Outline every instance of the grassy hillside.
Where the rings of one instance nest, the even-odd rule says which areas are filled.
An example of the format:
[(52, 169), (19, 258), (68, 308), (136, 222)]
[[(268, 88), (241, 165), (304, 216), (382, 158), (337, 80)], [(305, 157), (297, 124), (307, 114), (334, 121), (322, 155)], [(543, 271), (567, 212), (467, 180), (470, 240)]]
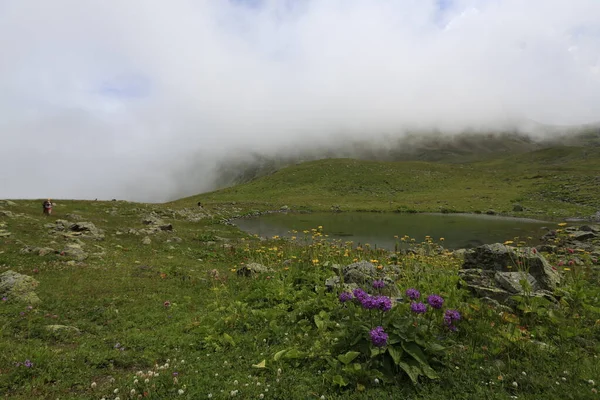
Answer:
[(329, 159), (308, 162), (284, 168), (271, 174), (240, 185), (180, 200), (172, 205), (189, 206), (199, 201), (211, 203), (234, 201), (242, 203), (249, 202), (277, 206), (303, 207), (315, 210), (327, 210), (336, 205), (343, 210), (485, 212), (490, 209), (503, 213), (512, 213), (514, 203), (522, 204), (527, 210), (521, 215), (562, 217), (592, 214), (600, 208), (600, 198), (596, 195), (600, 182), (600, 148), (568, 147), (555, 147), (526, 153), (495, 158), (491, 160), (454, 164), (413, 161), (396, 162), (368, 161), (349, 159)]

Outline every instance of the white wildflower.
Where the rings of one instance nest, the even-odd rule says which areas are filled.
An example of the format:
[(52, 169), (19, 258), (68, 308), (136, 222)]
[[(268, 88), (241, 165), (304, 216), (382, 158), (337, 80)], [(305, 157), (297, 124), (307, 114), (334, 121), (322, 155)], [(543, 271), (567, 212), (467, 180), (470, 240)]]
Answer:
[(179, 389), (178, 392), (179, 395), (183, 395), (184, 394), (184, 390), (183, 389)]
[(233, 384), (236, 385), (238, 385), (239, 381), (238, 383), (238, 380), (234, 380)]
[(116, 389), (114, 389), (113, 393), (116, 394), (120, 391), (119, 390), (117, 387)]
[(144, 381), (147, 385), (150, 381), (147, 377)]
[(264, 395), (262, 392), (259, 396), (259, 399), (264, 399)]
[(131, 396), (135, 395), (136, 391), (135, 389), (131, 389), (130, 394), (131, 395), (133, 395)]
[(527, 376), (527, 374), (524, 370), (522, 373), (523, 376)]
[(518, 387), (518, 383), (515, 381), (513, 381), (512, 384), (513, 387), (517, 388)]
[(595, 385), (595, 381), (590, 379), (591, 380), (586, 381), (589, 382), (587, 383), (593, 386)]
[(94, 389), (95, 389), (97, 385), (96, 382), (92, 382), (91, 384), (91, 388)]
[(378, 378), (375, 378), (374, 381), (375, 384), (379, 384), (380, 382)]
[(139, 383), (138, 379), (135, 379), (133, 383), (136, 385)]

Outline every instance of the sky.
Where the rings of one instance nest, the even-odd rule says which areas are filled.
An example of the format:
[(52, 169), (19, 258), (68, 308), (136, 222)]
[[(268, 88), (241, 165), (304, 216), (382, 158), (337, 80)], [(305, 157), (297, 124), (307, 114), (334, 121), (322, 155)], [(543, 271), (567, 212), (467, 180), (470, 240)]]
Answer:
[(502, 129), (530, 121), (562, 125), (600, 122), (600, 0), (170, 0), (53, 0), (0, 0), (0, 198), (35, 198), (122, 199), (140, 201), (164, 201), (182, 193), (191, 194), (211, 189), (217, 163), (252, 151), (274, 154), (305, 147), (334, 146), (337, 140), (378, 139), (416, 129), (438, 129), (449, 134), (465, 129)]

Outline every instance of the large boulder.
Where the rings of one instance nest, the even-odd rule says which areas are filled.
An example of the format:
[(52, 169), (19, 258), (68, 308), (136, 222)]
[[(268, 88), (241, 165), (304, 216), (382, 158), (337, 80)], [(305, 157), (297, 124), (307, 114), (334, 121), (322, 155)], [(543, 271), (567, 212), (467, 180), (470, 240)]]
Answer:
[(560, 276), (556, 270), (554, 270), (544, 257), (534, 248), (524, 247), (519, 248), (505, 245), (500, 243), (481, 246), (465, 254), (464, 262), (462, 268), (467, 269), (480, 268), (486, 270), (491, 270), (501, 272), (520, 272), (525, 271), (534, 277), (541, 289), (554, 290), (560, 282)]
[(34, 290), (38, 286), (39, 282), (30, 276), (21, 274), (11, 270), (8, 270), (0, 275), (0, 297), (23, 302), (29, 304), (35, 304), (41, 302)]
[(517, 295), (538, 296), (553, 300), (552, 293), (560, 283), (560, 276), (556, 270), (552, 268), (543, 256), (534, 248), (518, 248), (496, 243), (497, 244), (484, 245), (465, 253), (463, 266), (459, 273), (461, 280), (461, 285), (467, 288), (478, 296), (492, 299), (502, 303), (511, 304), (511, 297)]

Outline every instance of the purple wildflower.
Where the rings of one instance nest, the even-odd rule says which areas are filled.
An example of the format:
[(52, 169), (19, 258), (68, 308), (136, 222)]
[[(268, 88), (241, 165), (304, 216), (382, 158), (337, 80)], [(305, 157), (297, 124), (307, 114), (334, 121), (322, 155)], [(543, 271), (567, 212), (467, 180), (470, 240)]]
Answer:
[(378, 303), (375, 297), (368, 295), (367, 294), (364, 298), (360, 299), (361, 305), (362, 303), (363, 308), (368, 309), (374, 309), (378, 307)]
[(2, 301), (5, 302), (8, 300), (7, 297), (2, 297)]
[(443, 306), (444, 300), (443, 298), (438, 295), (432, 295), (428, 296), (427, 301), (430, 306), (435, 309), (439, 309)]
[(390, 298), (386, 296), (378, 296), (374, 298), (374, 300), (376, 304), (376, 308), (377, 308), (385, 312), (389, 311), (392, 307), (392, 303)]
[(382, 280), (374, 280), (372, 283), (373, 288), (377, 289), (381, 289), (385, 287), (385, 282)]
[(421, 314), (426, 312), (427, 311), (427, 307), (424, 303), (418, 302), (413, 302), (411, 305), (411, 311), (417, 314)]
[(362, 300), (367, 297), (369, 296), (365, 291), (359, 288), (353, 290), (354, 297), (362, 303)]
[(30, 368), (34, 365), (33, 364), (28, 358), (26, 361), (25, 359), (24, 365), (25, 367)]
[(411, 288), (406, 290), (406, 295), (409, 299), (413, 300), (417, 300), (420, 296), (420, 292), (417, 290), (413, 288)]
[(178, 376), (178, 372), (173, 372), (172, 375), (174, 376)]
[(386, 345), (387, 343), (388, 338), (388, 334), (384, 332), (384, 331), (383, 327), (379, 326), (370, 331), (370, 337), (373, 344), (377, 347), (382, 347)]
[(450, 329), (454, 331), (456, 330), (456, 327), (452, 324), (456, 321), (457, 321), (461, 319), (461, 317), (460, 313), (456, 310), (451, 309), (447, 309), (445, 312), (444, 317), (444, 322), (446, 326)]
[(347, 292), (342, 292), (341, 294), (340, 292), (339, 298), (340, 302), (344, 303), (348, 301), (352, 300), (353, 297), (351, 293)]

